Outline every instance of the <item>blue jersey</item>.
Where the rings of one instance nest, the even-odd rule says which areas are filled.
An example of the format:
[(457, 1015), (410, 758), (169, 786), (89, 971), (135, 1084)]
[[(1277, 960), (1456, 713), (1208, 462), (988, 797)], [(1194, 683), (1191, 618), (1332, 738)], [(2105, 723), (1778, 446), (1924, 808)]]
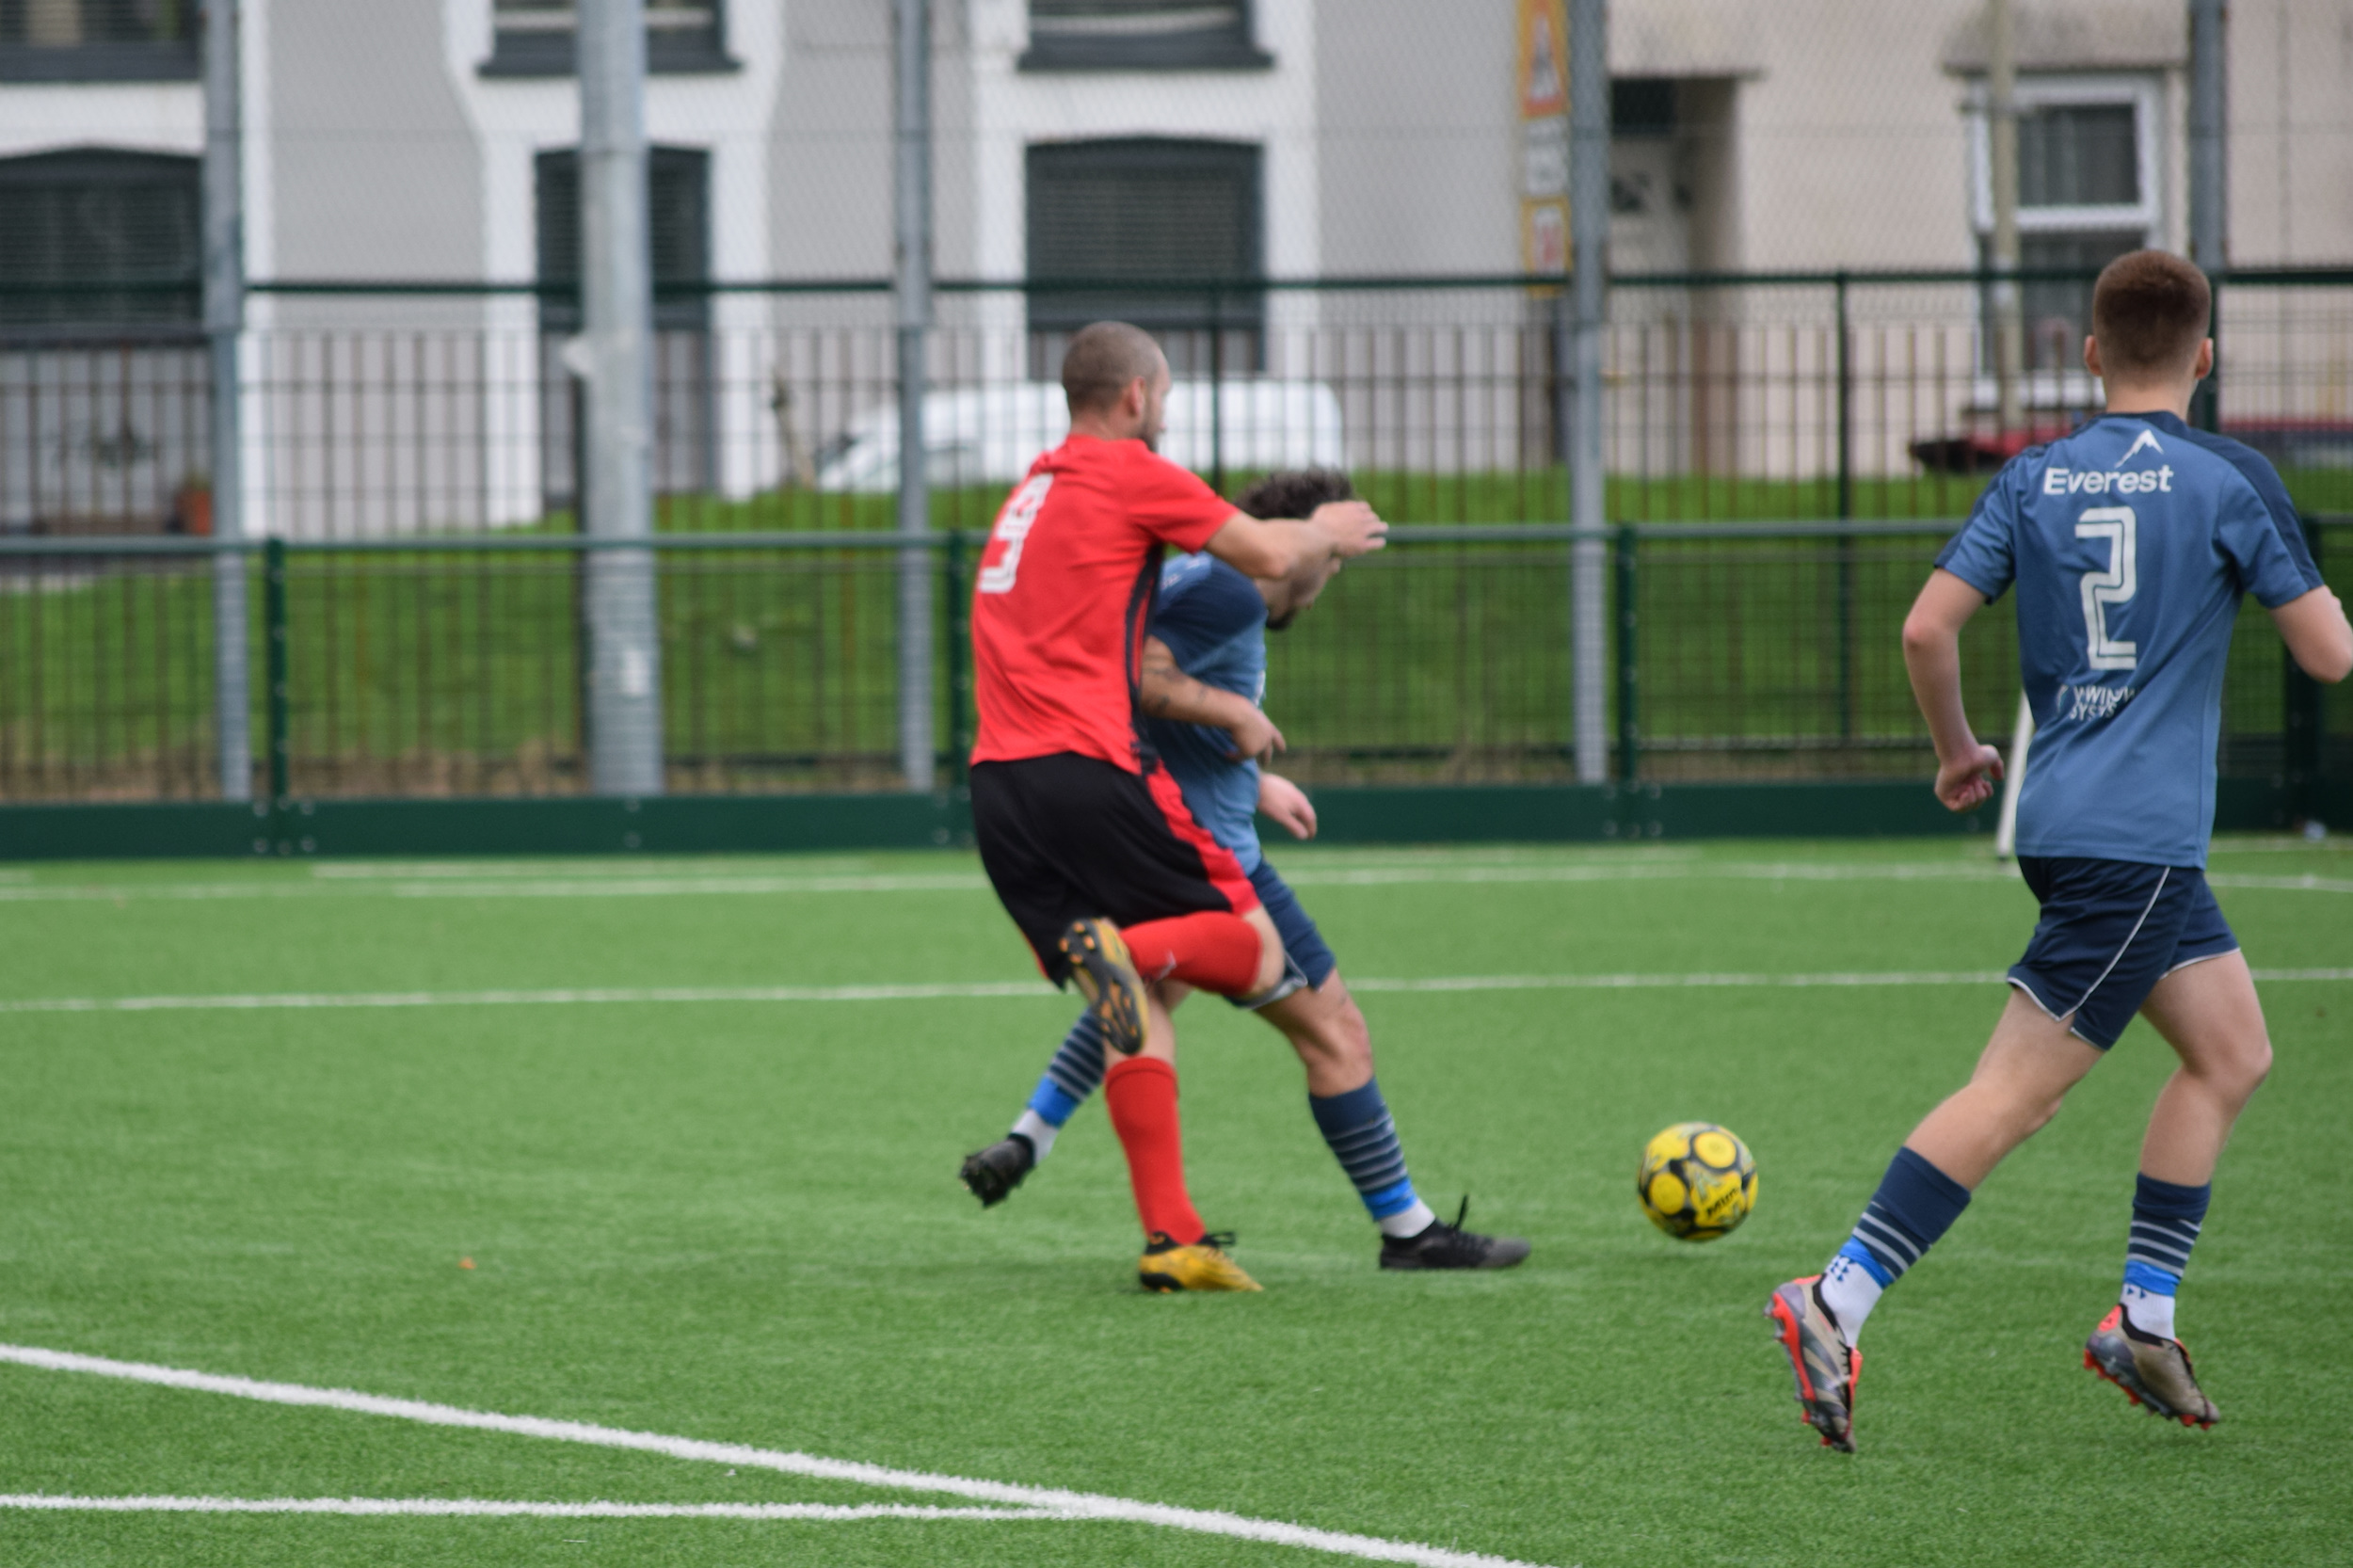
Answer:
[[(1164, 566), (1148, 632), (1167, 646), (1178, 668), (1196, 680), (1260, 702), (1265, 685), (1267, 608), (1257, 587), (1245, 573), (1205, 553), (1176, 557)], [(1147, 718), (1144, 734), (1174, 777), (1193, 815), (1220, 844), (1234, 853), (1245, 872), (1255, 872), (1262, 856), (1255, 825), (1260, 771), (1255, 759), (1229, 760), (1234, 739), (1224, 728)]]
[(2244, 593), (2273, 609), (2322, 585), (2287, 495), (2266, 460), (2241, 443), (2189, 428), (2170, 413), (2105, 414), (2045, 447), (2029, 448), (2002, 470), (1936, 563), (1993, 600), (2016, 583), (2020, 666), (2038, 728), (2019, 804), (2016, 850), (2022, 856), (2076, 856), (2202, 868), (2212, 826), (2222, 682), (2230, 638)]

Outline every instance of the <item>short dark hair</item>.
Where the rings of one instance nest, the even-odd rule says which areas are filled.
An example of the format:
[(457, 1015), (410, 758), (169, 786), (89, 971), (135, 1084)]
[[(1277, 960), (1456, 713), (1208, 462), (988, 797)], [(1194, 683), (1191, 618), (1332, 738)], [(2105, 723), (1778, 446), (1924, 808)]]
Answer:
[(1271, 472), (1247, 488), (1236, 502), (1238, 509), (1256, 519), (1307, 519), (1319, 505), (1356, 498), (1349, 476), (1333, 469), (1310, 468)]
[(1132, 381), (1152, 376), (1161, 359), (1157, 342), (1145, 331), (1123, 322), (1105, 321), (1090, 324), (1073, 336), (1062, 361), (1061, 379), (1071, 412), (1102, 410), (1115, 406)]
[(2105, 370), (2129, 376), (2179, 371), (2193, 359), (2210, 326), (2212, 295), (2206, 276), (2187, 260), (2168, 252), (2145, 248), (2113, 260), (2099, 275), (2092, 295), (2092, 329)]

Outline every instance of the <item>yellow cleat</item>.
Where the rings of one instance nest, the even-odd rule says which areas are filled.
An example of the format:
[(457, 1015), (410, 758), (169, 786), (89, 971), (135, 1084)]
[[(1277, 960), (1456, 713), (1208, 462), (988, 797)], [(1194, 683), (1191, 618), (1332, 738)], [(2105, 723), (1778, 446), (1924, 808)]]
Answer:
[(1107, 919), (1090, 918), (1072, 922), (1060, 940), (1061, 950), (1071, 965), (1071, 976), (1104, 1032), (1107, 1044), (1122, 1056), (1134, 1056), (1144, 1045), (1146, 989), (1117, 927)]
[(1254, 1292), (1263, 1288), (1222, 1249), (1233, 1241), (1232, 1233), (1213, 1233), (1190, 1245), (1179, 1245), (1163, 1233), (1155, 1232), (1139, 1265), (1139, 1279), (1145, 1289), (1156, 1292), (1200, 1291)]

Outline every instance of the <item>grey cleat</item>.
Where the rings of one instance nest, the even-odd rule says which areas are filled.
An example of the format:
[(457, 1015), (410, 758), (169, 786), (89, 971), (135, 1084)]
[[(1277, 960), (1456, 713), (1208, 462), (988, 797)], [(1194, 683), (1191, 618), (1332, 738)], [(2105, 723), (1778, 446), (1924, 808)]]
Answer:
[(2177, 1340), (2145, 1336), (2131, 1326), (2121, 1304), (2109, 1312), (2085, 1344), (2085, 1366), (2123, 1390), (2132, 1400), (2155, 1416), (2203, 1429), (2216, 1425), (2220, 1412), (2199, 1387), (2186, 1349)]
[(1849, 1346), (1817, 1289), (1819, 1274), (1787, 1282), (1775, 1289), (1764, 1312), (1774, 1326), (1776, 1339), (1790, 1361), (1802, 1419), (1819, 1432), (1823, 1445), (1844, 1452), (1853, 1452), (1852, 1412), (1862, 1362), (1860, 1351)]

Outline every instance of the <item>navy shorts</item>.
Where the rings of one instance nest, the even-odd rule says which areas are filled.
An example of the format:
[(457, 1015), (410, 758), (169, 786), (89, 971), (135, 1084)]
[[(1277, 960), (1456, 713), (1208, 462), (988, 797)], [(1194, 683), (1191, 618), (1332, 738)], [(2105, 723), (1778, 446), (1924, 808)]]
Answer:
[(2104, 1050), (2114, 1044), (2159, 981), (2177, 968), (2235, 951), (2239, 948), (2200, 869), (2092, 858), (2020, 856), (2018, 868), (2041, 904), (2041, 918), (2024, 956), (2009, 971), (2008, 980), (2056, 1020), (2072, 1020), (2071, 1033)]
[[(1292, 890), (1268, 860), (1262, 858), (1250, 874), (1251, 883), (1282, 940), (1289, 958), (1305, 976), (1309, 988), (1319, 988), (1337, 968), (1337, 958)], [(1242, 1001), (1228, 999), (1238, 1008), (1245, 1005)]]

